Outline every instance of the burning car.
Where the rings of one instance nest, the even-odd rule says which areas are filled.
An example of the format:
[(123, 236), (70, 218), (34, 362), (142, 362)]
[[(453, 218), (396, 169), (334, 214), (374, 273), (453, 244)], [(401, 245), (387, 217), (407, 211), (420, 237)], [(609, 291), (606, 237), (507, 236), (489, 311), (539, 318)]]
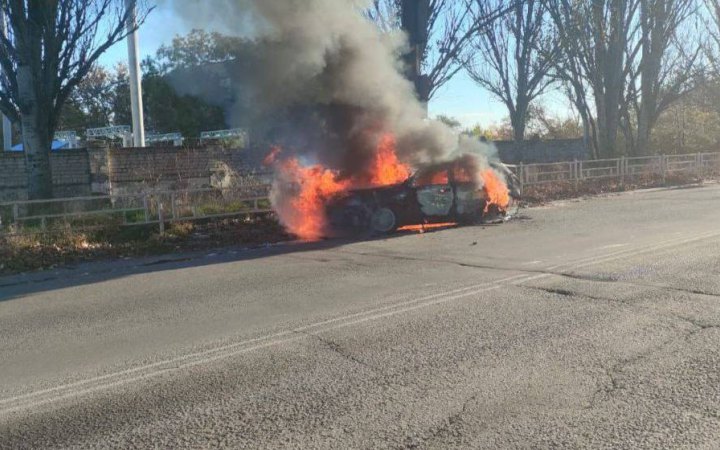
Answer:
[(401, 227), (410, 225), (453, 222), (464, 224), (483, 222), (506, 216), (510, 203), (520, 199), (519, 184), (513, 173), (501, 163), (492, 163), (490, 168), (483, 171), (469, 170), (475, 166), (460, 158), (450, 162), (421, 168), (403, 182), (390, 185), (343, 191), (336, 194), (326, 205), (329, 226), (338, 231), (369, 231), (375, 233), (390, 233)]
[(354, 170), (343, 171), (331, 168), (320, 163), (304, 164), (293, 154), (285, 155), (278, 146), (267, 155), (265, 164), (274, 169), (274, 180), (271, 195), (272, 206), (286, 230), (303, 240), (315, 240), (348, 232), (369, 231), (375, 233), (388, 233), (405, 226), (444, 223), (472, 223), (505, 216), (512, 201), (519, 198), (518, 182), (510, 170), (499, 162), (491, 163), (484, 155), (471, 152), (461, 154), (453, 159), (422, 166), (413, 173), (410, 165), (401, 161), (396, 152), (395, 138), (389, 133), (378, 138), (377, 144)]

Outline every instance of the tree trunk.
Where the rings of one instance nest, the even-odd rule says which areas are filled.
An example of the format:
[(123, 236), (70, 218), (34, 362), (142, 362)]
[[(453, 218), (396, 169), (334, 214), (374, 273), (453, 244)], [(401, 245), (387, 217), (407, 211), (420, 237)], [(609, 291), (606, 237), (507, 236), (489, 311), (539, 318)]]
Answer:
[(52, 177), (50, 161), (51, 142), (48, 117), (51, 112), (46, 108), (40, 108), (37, 99), (30, 66), (20, 66), (17, 73), (20, 109), (20, 119), (22, 131), (24, 151), (28, 181), (28, 196), (30, 200), (52, 198)]
[(523, 142), (525, 137), (525, 120), (521, 119), (519, 119), (513, 126), (514, 141), (518, 143)]
[(646, 156), (650, 154), (650, 148), (649, 144), (652, 125), (650, 117), (646, 107), (645, 108), (641, 107), (641, 112), (638, 120), (638, 124), (636, 148), (639, 156)]
[(38, 113), (30, 115), (22, 115), (21, 120), (24, 150), (28, 180), (28, 195), (30, 200), (52, 198), (52, 176), (50, 164), (50, 153), (51, 143), (46, 132), (38, 129), (37, 123), (39, 120)]
[(514, 111), (510, 115), (510, 119), (513, 130), (513, 137), (515, 142), (521, 142), (525, 139), (525, 134), (527, 114), (528, 105), (526, 104), (524, 105), (518, 104)]
[(610, 89), (608, 93), (601, 93), (597, 94), (597, 118), (599, 158), (614, 158), (616, 154), (617, 139), (619, 126), (619, 99), (615, 97), (620, 95), (614, 89)]
[(602, 94), (598, 95), (598, 90), (595, 90), (596, 94), (596, 106), (597, 128), (598, 132), (597, 141), (598, 144), (597, 153), (598, 158), (608, 158), (609, 156), (607, 125), (607, 121), (605, 99)]

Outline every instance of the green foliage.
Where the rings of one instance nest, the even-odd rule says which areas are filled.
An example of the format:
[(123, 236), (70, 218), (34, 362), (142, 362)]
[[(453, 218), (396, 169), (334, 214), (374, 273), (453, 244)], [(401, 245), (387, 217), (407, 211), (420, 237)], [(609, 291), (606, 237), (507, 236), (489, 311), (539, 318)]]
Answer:
[[(174, 37), (171, 45), (161, 47), (154, 58), (148, 57), (142, 64), (143, 74), (142, 87), (146, 129), (159, 133), (179, 132), (187, 137), (198, 137), (201, 131), (227, 128), (223, 109), (196, 97), (178, 94), (168, 81), (168, 75), (172, 70), (203, 64), (228, 60), (239, 39), (193, 29), (187, 37)], [(112, 125), (127, 125), (131, 123), (130, 93), (127, 66), (119, 64), (111, 70), (101, 67), (95, 67), (75, 90), (62, 111), (59, 129), (75, 130)]]
[(144, 105), (146, 117), (147, 128), (162, 133), (179, 131), (185, 136), (199, 136), (200, 132), (208, 130), (227, 128), (223, 112), (220, 107), (211, 105), (196, 97), (185, 95), (178, 95), (174, 89), (168, 82), (165, 76), (155, 71), (148, 71), (143, 79)]
[(82, 130), (88, 128), (106, 126), (114, 121), (118, 82), (122, 73), (118, 69), (111, 71), (101, 66), (95, 66), (72, 92), (70, 97), (63, 107), (62, 113), (59, 120), (58, 129), (63, 130)]

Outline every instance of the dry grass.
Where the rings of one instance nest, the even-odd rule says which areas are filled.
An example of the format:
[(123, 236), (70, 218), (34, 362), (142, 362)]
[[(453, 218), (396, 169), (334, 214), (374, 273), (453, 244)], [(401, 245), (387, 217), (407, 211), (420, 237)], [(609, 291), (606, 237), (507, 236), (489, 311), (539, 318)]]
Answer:
[(541, 204), (556, 200), (600, 195), (608, 193), (621, 192), (647, 188), (682, 185), (701, 182), (702, 179), (692, 174), (668, 175), (665, 179), (656, 175), (650, 175), (636, 176), (625, 180), (605, 179), (588, 180), (577, 183), (571, 182), (552, 182), (536, 185), (526, 186), (523, 192), (523, 203), (530, 206)]
[(0, 274), (14, 273), (54, 268), (58, 266), (93, 260), (168, 253), (178, 251), (190, 251), (238, 245), (249, 246), (291, 239), (272, 217), (257, 217), (250, 219), (244, 218), (172, 223), (167, 229), (164, 235), (159, 235), (157, 226), (139, 226), (91, 232), (74, 232), (66, 230), (45, 234), (25, 235), (0, 237)]

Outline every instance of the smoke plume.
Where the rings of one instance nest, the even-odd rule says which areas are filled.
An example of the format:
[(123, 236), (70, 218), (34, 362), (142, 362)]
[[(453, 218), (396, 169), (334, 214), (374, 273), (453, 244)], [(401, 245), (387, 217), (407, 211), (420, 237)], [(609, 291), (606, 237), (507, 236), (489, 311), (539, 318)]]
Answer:
[(320, 162), (350, 177), (367, 168), (382, 136), (391, 132), (397, 140), (397, 154), (402, 161), (412, 165), (439, 160), (458, 148), (458, 137), (442, 123), (426, 119), (424, 109), (415, 97), (413, 85), (403, 76), (399, 56), (406, 50), (403, 33), (383, 33), (360, 13), (370, 2), (354, 0), (228, 0), (205, 2), (199, 7), (197, 0), (173, 0), (173, 4), (190, 24), (199, 28), (212, 29), (248, 38), (249, 47), (233, 67), (233, 79), (237, 81), (237, 100), (250, 107), (242, 108), (243, 115), (252, 114), (257, 122), (263, 122), (272, 142), (294, 151), (309, 162)]

